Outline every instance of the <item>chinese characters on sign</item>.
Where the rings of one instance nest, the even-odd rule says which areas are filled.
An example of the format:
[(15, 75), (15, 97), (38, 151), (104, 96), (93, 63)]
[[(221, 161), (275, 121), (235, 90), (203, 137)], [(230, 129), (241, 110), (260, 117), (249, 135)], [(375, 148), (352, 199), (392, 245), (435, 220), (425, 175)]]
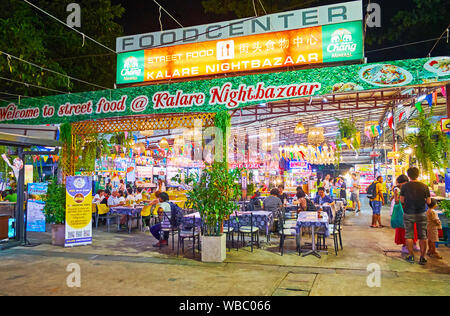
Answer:
[(232, 39), (149, 49), (141, 51), (118, 54), (117, 79), (117, 84), (157, 81), (249, 71), (262, 70), (303, 65), (326, 63), (349, 60), (359, 60), (363, 58), (362, 25), (360, 21), (292, 30), (239, 37)]

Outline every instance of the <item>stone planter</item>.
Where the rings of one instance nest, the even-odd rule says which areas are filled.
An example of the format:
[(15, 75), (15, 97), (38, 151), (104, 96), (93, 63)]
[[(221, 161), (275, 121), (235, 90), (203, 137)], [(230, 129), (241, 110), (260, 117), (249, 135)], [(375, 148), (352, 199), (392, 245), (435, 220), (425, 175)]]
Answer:
[(202, 262), (219, 262), (219, 263), (224, 261), (226, 257), (226, 234), (222, 234), (221, 236), (202, 236), (202, 247), (201, 256)]
[(52, 245), (64, 247), (65, 243), (65, 224), (53, 224), (52, 227)]

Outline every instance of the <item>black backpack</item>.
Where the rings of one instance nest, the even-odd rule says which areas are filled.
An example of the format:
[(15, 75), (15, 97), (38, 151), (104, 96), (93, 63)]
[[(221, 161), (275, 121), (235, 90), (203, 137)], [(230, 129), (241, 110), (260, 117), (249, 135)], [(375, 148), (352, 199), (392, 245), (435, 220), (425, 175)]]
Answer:
[(315, 212), (316, 210), (315, 204), (309, 199), (307, 198), (306, 197), (307, 207), (306, 211), (311, 212)]
[(377, 182), (373, 182), (367, 189), (367, 196), (369, 199), (373, 199), (375, 198), (377, 194), (376, 193), (376, 186)]

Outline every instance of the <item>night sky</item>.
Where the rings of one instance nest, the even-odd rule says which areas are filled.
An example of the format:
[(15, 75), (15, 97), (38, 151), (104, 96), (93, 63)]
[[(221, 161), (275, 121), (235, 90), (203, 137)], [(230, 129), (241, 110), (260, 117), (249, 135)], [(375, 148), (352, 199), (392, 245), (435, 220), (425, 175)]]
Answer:
[[(428, 53), (433, 46), (435, 42), (429, 42), (422, 44), (378, 52), (371, 52), (371, 50), (402, 44), (436, 38), (440, 36), (445, 27), (437, 29), (432, 29), (424, 27), (420, 35), (412, 31), (405, 40), (400, 41), (397, 43), (376, 44), (371, 46), (365, 43), (366, 55), (369, 62), (375, 62), (383, 60), (391, 60), (426, 57)], [(142, 1), (132, 0), (128, 1), (122, 0), (112, 0), (113, 4), (121, 4), (126, 10), (121, 20), (117, 21), (124, 27), (124, 35), (131, 35), (158, 31), (160, 30), (158, 6), (151, 0)], [(200, 0), (156, 0), (185, 27), (223, 21), (238, 19), (234, 14), (222, 15), (217, 15), (205, 13)], [(382, 28), (378, 29), (369, 29), (368, 32), (383, 32), (383, 27), (389, 26), (392, 17), (400, 10), (413, 5), (414, 1), (410, 0), (395, 1), (391, 0), (380, 0), (376, 1), (372, 1), (380, 4), (382, 12)], [(178, 24), (162, 11), (161, 19), (164, 30), (179, 28)], [(448, 55), (449, 44), (442, 40), (433, 53), (434, 56), (439, 55)], [(346, 1), (330, 1), (324, 0), (318, 2), (314, 6), (324, 5), (333, 3), (348, 2)], [(275, 0), (264, 0), (263, 3), (270, 4), (270, 2)], [(364, 9), (369, 2), (368, 0), (364, 0)]]

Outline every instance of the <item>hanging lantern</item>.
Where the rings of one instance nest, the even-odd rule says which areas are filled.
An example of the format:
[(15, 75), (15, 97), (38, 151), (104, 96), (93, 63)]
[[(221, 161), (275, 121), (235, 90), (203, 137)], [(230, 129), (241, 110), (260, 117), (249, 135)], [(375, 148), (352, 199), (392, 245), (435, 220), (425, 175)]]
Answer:
[(309, 129), (308, 137), (308, 141), (309, 143), (314, 145), (318, 145), (324, 142), (324, 129), (321, 127), (313, 127)]
[(154, 131), (152, 130), (148, 130), (144, 131), (140, 131), (140, 134), (145, 137), (150, 137), (154, 135)]
[(165, 148), (169, 148), (169, 144), (166, 138), (164, 136), (159, 143), (159, 147), (163, 149)]
[(306, 130), (303, 125), (302, 122), (299, 122), (295, 128), (294, 133), (297, 134), (302, 134), (306, 133)]

